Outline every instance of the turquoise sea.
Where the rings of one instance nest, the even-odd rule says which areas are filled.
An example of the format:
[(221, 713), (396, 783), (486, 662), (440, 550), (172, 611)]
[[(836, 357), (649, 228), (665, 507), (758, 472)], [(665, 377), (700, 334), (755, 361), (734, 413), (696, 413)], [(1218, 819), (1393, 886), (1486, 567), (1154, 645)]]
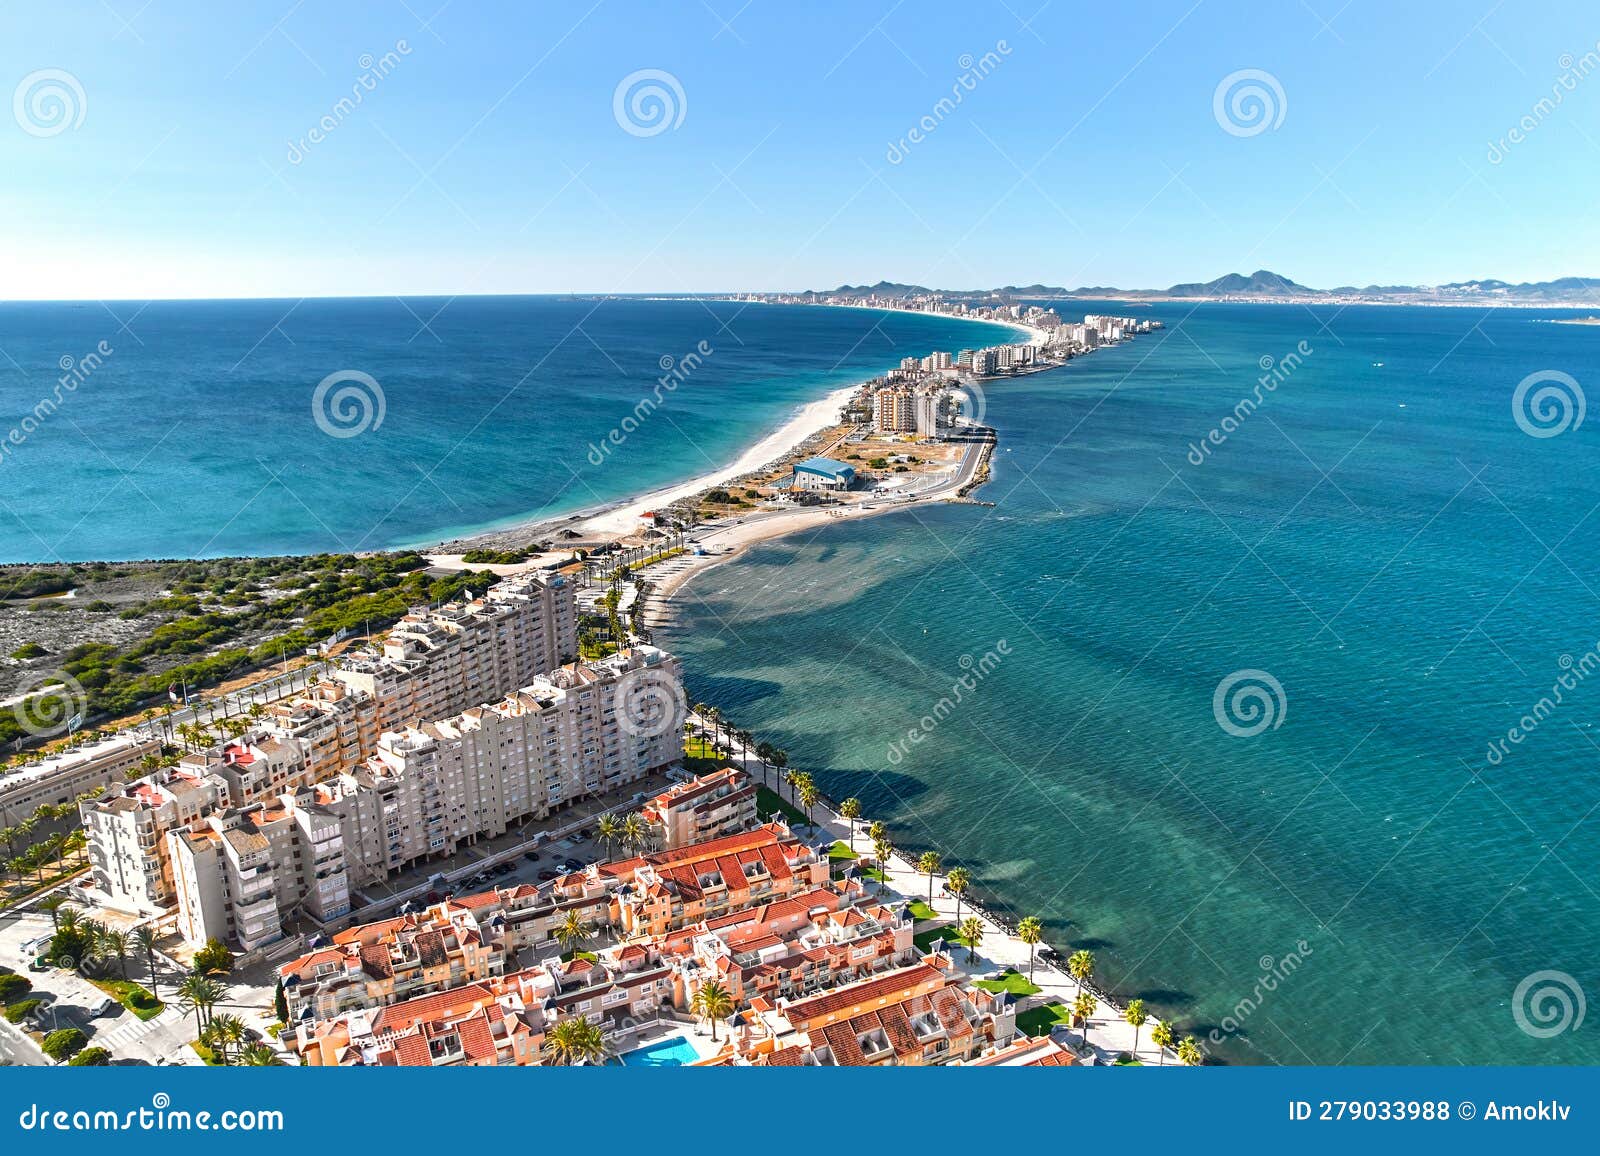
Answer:
[[(692, 693), (788, 751), (835, 799), (857, 794), (905, 849), (935, 848), (971, 869), (986, 900), (1045, 919), (1053, 945), (1094, 950), (1101, 979), (1122, 996), (1141, 996), (1226, 1061), (1291, 1063), (1600, 1063), (1600, 1025), (1576, 1021), (1600, 988), (1600, 517), (1599, 430), (1591, 419), (1556, 436), (1530, 437), (1513, 418), (1513, 394), (1530, 373), (1560, 370), (1582, 387), (1600, 383), (1600, 329), (1548, 324), (1529, 311), (1162, 304), (1147, 310), (1170, 328), (1041, 374), (988, 387), (987, 412), (1001, 446), (983, 505), (911, 510), (765, 546), (697, 578), (662, 642), (683, 655)], [(1524, 399), (1559, 426), (1557, 397), (1550, 382), (1531, 384)], [(1234, 410), (1273, 371), (1282, 376), (1253, 409)], [(1217, 427), (1210, 455), (1189, 449)]]
[[(628, 298), (469, 297), (171, 302), (0, 303), (0, 562), (108, 559), (370, 550), (437, 541), (451, 534), (583, 509), (696, 476), (728, 463), (808, 401), (896, 365), (901, 357), (1008, 340), (1010, 329), (918, 315), (793, 306)], [(641, 398), (657, 408), (617, 445), (595, 447), (634, 416)]]
[[(1600, 991), (1600, 733), (1600, 518), (1595, 419), (1537, 438), (1515, 421), (1512, 397), (1528, 375), (1559, 370), (1582, 388), (1600, 381), (1599, 329), (1549, 324), (1531, 311), (1161, 304), (1142, 311), (1169, 328), (1044, 373), (988, 386), (985, 412), (1001, 438), (985, 505), (913, 509), (768, 545), (698, 576), (661, 641), (682, 654), (692, 694), (787, 749), (836, 798), (855, 793), (907, 849), (934, 847), (970, 867), (986, 900), (1045, 918), (1054, 945), (1094, 949), (1102, 983), (1149, 1002), (1230, 1062), (1600, 1063), (1597, 1025), (1574, 1026), (1579, 1000)], [(0, 559), (117, 558), (385, 547), (623, 497), (722, 465), (802, 403), (917, 353), (1003, 339), (1001, 333), (924, 317), (685, 301), (493, 299), (0, 306), (0, 441), (102, 340), (114, 351), (0, 459)], [(311, 409), (317, 384), (340, 369), (369, 373), (384, 393), (383, 423), (347, 439), (322, 432)], [(599, 467), (587, 451), (701, 340), (715, 352)], [(1530, 385), (1523, 401), (1559, 424), (1558, 381)]]

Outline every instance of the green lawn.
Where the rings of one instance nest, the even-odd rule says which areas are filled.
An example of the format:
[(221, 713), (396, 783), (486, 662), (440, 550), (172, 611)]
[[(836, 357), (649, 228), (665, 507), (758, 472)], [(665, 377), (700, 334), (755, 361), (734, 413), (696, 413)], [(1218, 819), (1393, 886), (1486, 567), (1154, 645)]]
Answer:
[(791, 805), (772, 790), (764, 786), (758, 785), (757, 794), (757, 812), (763, 819), (781, 815), (791, 825), (809, 825), (804, 812)]
[(128, 980), (91, 978), (90, 982), (114, 998), (140, 1020), (148, 1021), (162, 1013), (164, 1004), (140, 984)]
[(943, 918), (922, 899), (913, 899), (908, 906), (913, 919), (920, 922)]
[(1030, 1036), (1036, 1037), (1048, 1035), (1052, 1028), (1060, 1024), (1070, 1024), (1072, 1020), (1072, 1013), (1066, 1006), (1058, 1002), (1052, 1002), (1043, 1006), (1031, 1009), (1018, 1015), (1015, 1021), (1019, 1030)]
[(854, 862), (858, 855), (842, 839), (834, 843), (829, 852), (829, 862)]
[(1018, 996), (1026, 996), (1038, 993), (1042, 989), (1028, 980), (1026, 976), (1008, 968), (1002, 980), (987, 980), (975, 981), (973, 986), (992, 992), (1006, 992)]
[(958, 926), (951, 924), (930, 928), (914, 934), (913, 941), (916, 947), (925, 952), (931, 950), (930, 944), (936, 939), (943, 939), (947, 950), (957, 962), (966, 962), (966, 949), (957, 936)]
[(575, 952), (571, 951), (561, 953), (560, 958), (561, 962), (569, 962), (576, 958), (592, 962), (597, 961), (598, 957), (596, 953), (584, 950), (580, 950)]
[(684, 746), (685, 754), (688, 758), (713, 762), (718, 766), (727, 765), (727, 759), (718, 751), (714, 748), (709, 740), (696, 736), (686, 737)]
[(200, 1041), (191, 1041), (190, 1046), (207, 1066), (220, 1066), (220, 1060), (212, 1050)]

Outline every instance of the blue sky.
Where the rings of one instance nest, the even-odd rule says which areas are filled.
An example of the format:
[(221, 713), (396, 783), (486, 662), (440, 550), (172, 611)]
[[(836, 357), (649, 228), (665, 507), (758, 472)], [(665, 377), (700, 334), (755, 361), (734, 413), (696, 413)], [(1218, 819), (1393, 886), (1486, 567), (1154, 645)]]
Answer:
[[(509, 3), (379, 0), (349, 4), (63, 0), (0, 12), (0, 89), (13, 94), (12, 116), (0, 116), (0, 298), (121, 298), (345, 294), (796, 289), (887, 278), (955, 288), (1042, 282), (1148, 287), (1267, 267), (1314, 286), (1599, 274), (1600, 80), (1600, 26), (1591, 3), (1393, 5), (1375, 0), (1081, 4), (1019, 0), (926, 4), (744, 1)], [(642, 69), (670, 73), (682, 95), (670, 127), (650, 136), (627, 132), (613, 111), (619, 82)], [(1271, 127), (1219, 121), (1213, 100), (1223, 79), (1244, 69), (1270, 74)], [(53, 85), (67, 103), (36, 106), (27, 98)], [(380, 66), (354, 108), (335, 107)], [(935, 127), (915, 144), (907, 135), (926, 116)], [(316, 142), (307, 136), (324, 116), (335, 126)], [(1561, 104), (1538, 110), (1566, 75)], [(959, 105), (938, 109), (968, 75)]]

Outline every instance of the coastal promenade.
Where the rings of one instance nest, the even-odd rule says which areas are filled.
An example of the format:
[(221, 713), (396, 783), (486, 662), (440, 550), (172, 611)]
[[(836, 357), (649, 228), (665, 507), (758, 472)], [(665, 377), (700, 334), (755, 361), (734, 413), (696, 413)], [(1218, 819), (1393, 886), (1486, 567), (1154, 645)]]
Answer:
[[(960, 919), (975, 915), (983, 925), (983, 936), (975, 954), (956, 940), (957, 899), (946, 891), (947, 875), (943, 871), (933, 874), (933, 909), (938, 919), (918, 920), (918, 933), (939, 926), (939, 920), (952, 921), (944, 949), (956, 964), (975, 979), (1009, 969), (1026, 978), (1032, 970), (1032, 982), (1040, 991), (1018, 998), (1019, 1018), (1034, 1009), (1049, 1008), (1065, 1021), (1081, 987), (1066, 971), (1039, 956), (1049, 945), (1039, 944), (1030, 966), (1030, 949), (1004, 922), (967, 897), (960, 902)], [(1096, 996), (1097, 1008), (1089, 1020), (1087, 1042), (1099, 1063), (1112, 1064), (1124, 1053), (1148, 1065), (1178, 1064), (1174, 1050), (1157, 1048), (1151, 1037), (1158, 1020), (1153, 1014), (1137, 1031), (1123, 1018), (1124, 1003), (1097, 988), (1091, 976), (1087, 989)], [(887, 902), (928, 903), (929, 878), (898, 852), (885, 867), (883, 882), (867, 881)], [(847, 844), (856, 855), (871, 858), (875, 852), (866, 834), (872, 820), (866, 816), (852, 822), (839, 815), (826, 796), (813, 809), (817, 833)], [(724, 746), (731, 751), (730, 760), (756, 780), (782, 796), (782, 779), (745, 746), (725, 735)], [(1075, 1047), (1083, 1033), (1081, 1024), (1054, 1028), (1055, 1037)], [(708, 737), (712, 731), (711, 722), (694, 714), (693, 719)]]

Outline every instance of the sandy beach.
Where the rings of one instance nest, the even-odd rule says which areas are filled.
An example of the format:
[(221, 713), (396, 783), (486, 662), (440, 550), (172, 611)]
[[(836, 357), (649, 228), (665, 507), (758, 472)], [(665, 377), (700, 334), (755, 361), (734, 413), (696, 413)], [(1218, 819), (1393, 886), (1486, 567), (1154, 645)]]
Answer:
[[(837, 424), (839, 410), (866, 383), (866, 378), (804, 405), (783, 424), (746, 449), (734, 462), (669, 487), (557, 517), (532, 518), (496, 529), (489, 529), (425, 546), (422, 551), (434, 566), (445, 569), (489, 569), (505, 577), (544, 566), (570, 551), (533, 556), (523, 563), (484, 566), (465, 563), (461, 555), (473, 549), (513, 549), (560, 532), (572, 532), (580, 540), (615, 540), (643, 530), (642, 515), (759, 470), (798, 450), (805, 442)], [(753, 543), (801, 530), (838, 514), (837, 510), (799, 509), (714, 530), (715, 543), (717, 554), (708, 556), (702, 564), (724, 559)], [(1043, 344), (1049, 339), (1045, 331), (1013, 321), (999, 322), (942, 315), (957, 321), (1006, 326), (1017, 334), (1017, 340)], [(879, 306), (876, 311), (923, 313), (917, 310), (896, 310)], [(848, 516), (885, 511), (852, 510)], [(686, 578), (671, 584), (675, 591)]]

